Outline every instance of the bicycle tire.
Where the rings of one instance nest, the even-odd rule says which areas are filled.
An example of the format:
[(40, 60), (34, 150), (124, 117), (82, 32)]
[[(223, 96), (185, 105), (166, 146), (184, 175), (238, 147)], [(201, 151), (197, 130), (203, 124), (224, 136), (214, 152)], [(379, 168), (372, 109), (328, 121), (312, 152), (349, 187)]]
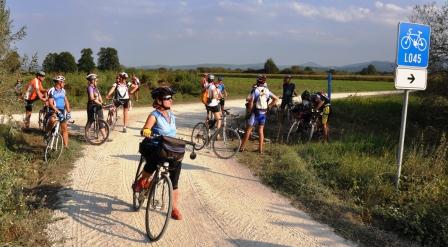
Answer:
[(40, 130), (45, 131), (45, 127), (44, 122), (45, 114), (41, 109), (39, 112), (39, 121), (38, 119), (39, 128)]
[(57, 135), (52, 135), (52, 136), (49, 140), (46, 146), (44, 159), (45, 157), (45, 162), (56, 161), (59, 159), (63, 151), (64, 146), (63, 145), (63, 140), (62, 135), (58, 133)]
[[(88, 126), (88, 122), (85, 127), (85, 131), (84, 135), (87, 142), (92, 145), (100, 145), (102, 144), (108, 139), (110, 132), (109, 126), (106, 121), (105, 121), (101, 119), (98, 119), (91, 123), (89, 130), (87, 127)], [(101, 127), (99, 126), (103, 125), (105, 130), (105, 136), (103, 136), (99, 127)], [(102, 139), (99, 137), (102, 136)]]
[(208, 132), (205, 123), (201, 122), (195, 125), (192, 131), (191, 138), (191, 142), (197, 143), (196, 144), (194, 148), (194, 149), (198, 151), (205, 147), (205, 145), (207, 145), (209, 141)]
[(300, 138), (299, 126), (299, 122), (295, 121), (291, 126), (289, 129), (286, 139), (286, 143), (289, 144), (295, 144), (299, 142)]
[(309, 130), (307, 137), (307, 142), (310, 142), (312, 139), (316, 130), (316, 124), (314, 123), (312, 123)]
[[(166, 230), (171, 216), (172, 208), (172, 196), (173, 190), (171, 181), (166, 174), (162, 174), (160, 179), (154, 177), (155, 181), (152, 183), (147, 203), (145, 219), (145, 224), (147, 235), (151, 241), (157, 241), (162, 237)], [(167, 209), (165, 213), (156, 212), (158, 208), (163, 209)], [(158, 193), (162, 193), (162, 197), (157, 200)], [(166, 191), (169, 195), (163, 195)], [(168, 198), (168, 202), (164, 201)], [(160, 227), (156, 228), (157, 224)]]
[(402, 48), (406, 50), (410, 48), (412, 41), (412, 40), (409, 36), (405, 36), (401, 39), (400, 43)]
[(241, 138), (239, 134), (233, 129), (225, 127), (226, 128), (222, 127), (216, 131), (212, 137), (212, 148), (214, 153), (220, 158), (224, 159), (228, 159), (234, 156), (238, 151), (241, 146)]
[(117, 115), (117, 110), (109, 110), (107, 121), (108, 125), (109, 123), (109, 128), (110, 130), (114, 130), (116, 125), (118, 116), (117, 117), (118, 113)]
[[(143, 204), (147, 196), (148, 195), (144, 195), (147, 193), (147, 190), (143, 190), (140, 192), (135, 192), (133, 189), (133, 207), (135, 211), (139, 211), (139, 210)], [(139, 180), (142, 174), (144, 166), (143, 164), (145, 163), (145, 159), (143, 155), (141, 155), (138, 167), (136, 173), (134, 181), (134, 184)]]

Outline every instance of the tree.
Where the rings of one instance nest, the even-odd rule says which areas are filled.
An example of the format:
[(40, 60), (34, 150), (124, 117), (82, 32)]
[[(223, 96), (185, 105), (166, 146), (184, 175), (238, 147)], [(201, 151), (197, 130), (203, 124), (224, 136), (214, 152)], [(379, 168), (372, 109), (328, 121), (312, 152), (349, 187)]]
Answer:
[(312, 68), (307, 66), (307, 67), (304, 68), (304, 72), (308, 74), (312, 74), (313, 73), (313, 69)]
[[(1, 77), (7, 72), (8, 68), (7, 63), (9, 58), (13, 58), (10, 56), (14, 56), (14, 54), (10, 54), (16, 50), (10, 46), (16, 41), (18, 41), (24, 38), (26, 34), (25, 27), (21, 27), (16, 33), (12, 31), (13, 26), (13, 22), (10, 18), (10, 13), (9, 9), (7, 9), (6, 5), (6, 1), (2, 0), (0, 3), (0, 63), (0, 73)], [(4, 78), (0, 78), (1, 81)]]
[(95, 69), (95, 65), (93, 56), (92, 55), (93, 53), (91, 49), (90, 48), (86, 48), (81, 51), (81, 56), (79, 60), (78, 61), (78, 70), (81, 71), (88, 73), (93, 71)]
[(56, 64), (56, 60), (58, 56), (58, 54), (56, 53), (49, 53), (45, 58), (43, 62), (42, 66), (44, 70), (44, 71), (49, 72), (53, 72), (58, 71), (57, 65)]
[(445, 76), (448, 76), (448, 1), (446, 1), (443, 6), (439, 7), (434, 3), (428, 4), (418, 5), (414, 7), (413, 12), (409, 19), (412, 22), (424, 24), (431, 26), (431, 42), (430, 46), (429, 69), (430, 72), (441, 73), (445, 74)]
[(278, 67), (277, 67), (272, 58), (271, 58), (267, 59), (267, 60), (264, 65), (264, 69), (265, 73), (270, 74), (278, 73), (279, 71)]
[(77, 64), (76, 64), (74, 56), (69, 52), (60, 52), (56, 58), (57, 71), (62, 72), (73, 72), (77, 71)]
[(115, 70), (115, 71), (120, 69), (120, 65), (118, 55), (118, 53), (116, 49), (108, 47), (106, 48), (102, 47), (98, 53), (98, 69), (103, 70)]
[(365, 75), (374, 75), (378, 74), (378, 71), (377, 71), (375, 66), (371, 64), (370, 64), (365, 68), (363, 68), (360, 72), (360, 74)]
[(291, 66), (292, 75), (293, 74), (302, 74), (303, 72), (303, 71), (298, 65), (295, 65)]
[(20, 56), (16, 51), (12, 51), (6, 56), (5, 61), (5, 67), (9, 73), (14, 73), (20, 70), (21, 66), (21, 60)]

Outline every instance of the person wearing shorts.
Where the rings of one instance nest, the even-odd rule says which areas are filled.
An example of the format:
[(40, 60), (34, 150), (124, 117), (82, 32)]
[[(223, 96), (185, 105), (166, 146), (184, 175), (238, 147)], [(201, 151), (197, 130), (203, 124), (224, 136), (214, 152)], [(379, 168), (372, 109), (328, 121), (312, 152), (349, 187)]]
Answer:
[[(267, 118), (266, 114), (268, 109), (276, 104), (279, 98), (271, 92), (269, 90), (266, 85), (266, 76), (262, 75), (258, 75), (257, 80), (256, 87), (253, 88), (250, 94), (247, 98), (247, 118), (245, 134), (244, 134), (241, 146), (239, 151), (242, 152), (245, 150), (244, 148), (247, 142), (254, 127), (258, 125), (259, 141), (259, 147), (258, 151), (263, 154), (264, 140), (264, 127)], [(267, 109), (257, 109), (257, 103), (261, 95), (260, 90), (263, 90), (263, 94), (265, 94), (267, 99), (272, 99), (268, 105), (266, 100)]]
[(321, 122), (322, 124), (324, 135), (324, 142), (328, 142), (329, 138), (329, 124), (328, 124), (330, 113), (331, 115), (331, 107), (330, 100), (327, 95), (322, 92), (317, 92), (311, 96), (311, 101), (313, 106), (316, 111), (318, 111), (322, 112)]
[(66, 92), (64, 88), (65, 84), (65, 77), (60, 75), (53, 79), (54, 85), (48, 92), (48, 98), (50, 108), (50, 112), (52, 116), (49, 120), (48, 127), (47, 125), (47, 130), (51, 130), (56, 122), (56, 117), (61, 121), (60, 126), (64, 145), (67, 149), (68, 145), (68, 135), (67, 120), (71, 118), (70, 114), (71, 110), (69, 102), (66, 96)]
[(40, 71), (36, 73), (36, 77), (30, 81), (27, 87), (24, 99), (25, 99), (25, 112), (26, 110), (24, 122), (25, 128), (25, 129), (29, 129), (31, 115), (34, 102), (40, 99), (43, 103), (47, 101), (45, 95), (47, 91), (43, 88), (42, 83), (45, 77), (45, 72), (41, 71)]
[(131, 85), (131, 83), (129, 83), (125, 80), (128, 78), (128, 74), (124, 72), (122, 72), (118, 75), (116, 83), (113, 84), (106, 97), (106, 99), (111, 99), (111, 98), (114, 93), (114, 103), (115, 107), (119, 107), (121, 104), (123, 107), (123, 133), (127, 132), (128, 117), (130, 93), (131, 94), (134, 92), (135, 88), (130, 91), (132, 92), (129, 92), (129, 88)]

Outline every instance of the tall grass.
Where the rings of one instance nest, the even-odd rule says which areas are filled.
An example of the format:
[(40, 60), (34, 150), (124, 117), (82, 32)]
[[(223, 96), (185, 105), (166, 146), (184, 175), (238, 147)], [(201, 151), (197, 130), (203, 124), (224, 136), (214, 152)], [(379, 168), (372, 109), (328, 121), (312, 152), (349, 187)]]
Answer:
[[(410, 241), (428, 246), (448, 246), (448, 240), (448, 149), (448, 142), (446, 138), (448, 117), (446, 113), (448, 102), (445, 98), (417, 96), (411, 93), (408, 117), (405, 151), (400, 192), (394, 189), (394, 180), (396, 172), (396, 154), (400, 124), (402, 97), (398, 96), (363, 98), (350, 98), (333, 102), (334, 113), (331, 117), (331, 140), (329, 144), (313, 143), (304, 145), (288, 146), (276, 144), (267, 148), (268, 155), (256, 163), (261, 165), (255, 167), (264, 181), (278, 190), (294, 198), (306, 207), (313, 216), (337, 228), (338, 232), (347, 237), (363, 243), (367, 246), (410, 246)], [(267, 137), (276, 137), (275, 122), (267, 130)], [(399, 234), (401, 240), (393, 235), (384, 232), (384, 230)], [(244, 160), (256, 158), (249, 155)]]
[(71, 139), (70, 149), (66, 150), (60, 160), (56, 163), (47, 164), (43, 162), (43, 154), (44, 148), (42, 138), (40, 133), (30, 133), (24, 134), (17, 127), (10, 125), (0, 124), (0, 244), (8, 246), (51, 246), (44, 230), (46, 225), (52, 221), (51, 210), (57, 200), (57, 192), (64, 184), (68, 176), (68, 172), (72, 167), (74, 160), (79, 157), (80, 149), (80, 143)]

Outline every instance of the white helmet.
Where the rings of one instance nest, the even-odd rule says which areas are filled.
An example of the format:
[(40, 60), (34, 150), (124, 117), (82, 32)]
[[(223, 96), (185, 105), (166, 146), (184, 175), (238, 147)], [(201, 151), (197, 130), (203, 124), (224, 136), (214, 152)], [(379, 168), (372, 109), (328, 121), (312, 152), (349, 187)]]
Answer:
[(97, 79), (98, 76), (95, 74), (92, 73), (88, 75), (87, 74), (86, 79), (90, 81), (93, 80)]
[(213, 74), (209, 74), (208, 76), (208, 80), (211, 81), (213, 81), (215, 77), (214, 76)]
[(126, 72), (123, 72), (119, 73), (119, 76), (122, 78), (127, 79), (129, 77), (127, 73)]
[(61, 75), (59, 75), (54, 78), (53, 79), (54, 82), (59, 82), (57, 81), (65, 82), (65, 77)]

